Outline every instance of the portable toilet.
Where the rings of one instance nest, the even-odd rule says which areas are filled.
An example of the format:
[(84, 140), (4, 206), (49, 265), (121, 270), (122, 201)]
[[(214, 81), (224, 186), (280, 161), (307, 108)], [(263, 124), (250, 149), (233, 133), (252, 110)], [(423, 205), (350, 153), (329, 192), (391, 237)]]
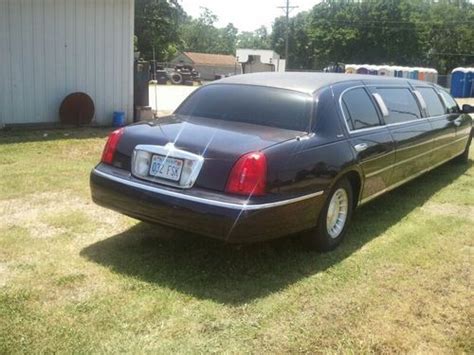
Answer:
[(345, 66), (345, 73), (348, 74), (356, 74), (357, 72), (357, 68), (360, 66), (353, 64), (349, 64)]
[(378, 75), (378, 73), (379, 67), (375, 65), (372, 65), (368, 66), (368, 74), (373, 75)]
[(474, 68), (465, 68), (467, 69), (466, 78), (466, 82), (464, 90), (464, 97), (474, 97)]
[(393, 67), (394, 71), (394, 76), (397, 77), (403, 77), (403, 68), (399, 66), (395, 66), (397, 67)]
[(453, 69), (451, 77), (451, 95), (457, 98), (463, 98), (465, 93), (468, 91), (464, 88), (468, 85), (466, 85), (467, 69), (465, 68), (460, 67)]
[(436, 69), (432, 69), (433, 73), (433, 83), (436, 83), (437, 85), (438, 81), (438, 73)]
[(417, 68), (419, 69), (418, 76), (418, 80), (422, 80), (425, 81), (426, 79), (426, 68)]
[(369, 72), (368, 67), (367, 69), (368, 65), (362, 65), (358, 68), (357, 69), (357, 74), (368, 74)]
[(378, 75), (381, 76), (392, 76), (389, 74), (391, 74), (388, 66), (381, 66), (378, 71)]
[(407, 67), (403, 67), (402, 70), (402, 77), (405, 78), (410, 78), (410, 72), (411, 68)]

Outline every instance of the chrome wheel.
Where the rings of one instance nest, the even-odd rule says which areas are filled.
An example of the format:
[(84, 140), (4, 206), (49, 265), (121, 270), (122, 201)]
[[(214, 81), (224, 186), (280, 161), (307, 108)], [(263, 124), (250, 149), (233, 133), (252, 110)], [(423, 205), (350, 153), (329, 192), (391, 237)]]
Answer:
[(347, 218), (349, 205), (348, 204), (348, 195), (345, 189), (339, 187), (334, 193), (330, 201), (327, 213), (326, 224), (327, 231), (330, 237), (334, 239), (338, 237), (341, 233), (344, 228)]

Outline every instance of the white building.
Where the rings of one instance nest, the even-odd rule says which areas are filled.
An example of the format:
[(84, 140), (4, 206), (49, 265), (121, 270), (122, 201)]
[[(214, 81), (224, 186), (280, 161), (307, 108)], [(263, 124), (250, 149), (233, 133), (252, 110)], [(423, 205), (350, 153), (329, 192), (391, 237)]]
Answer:
[(286, 68), (286, 60), (280, 59), (280, 55), (274, 51), (270, 50), (254, 49), (237, 49), (236, 54), (237, 60), (242, 66), (242, 70), (244, 74), (248, 73), (259, 72), (285, 72)]
[(58, 113), (61, 102), (69, 94), (75, 92), (84, 92), (94, 100), (96, 114), (92, 124), (103, 125), (111, 124), (113, 111), (125, 111), (129, 123), (133, 118), (133, 44), (134, 22), (134, 0), (0, 0), (0, 126), (7, 125), (45, 123), (55, 123), (59, 121)]

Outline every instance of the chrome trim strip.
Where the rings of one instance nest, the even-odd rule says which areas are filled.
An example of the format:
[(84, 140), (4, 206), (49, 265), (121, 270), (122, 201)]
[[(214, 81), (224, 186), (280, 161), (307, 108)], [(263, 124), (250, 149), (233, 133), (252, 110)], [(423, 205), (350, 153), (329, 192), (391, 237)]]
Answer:
[(376, 198), (383, 194), (396, 188), (409, 181), (414, 179), (427, 172), (453, 159), (464, 152), (464, 148), (461, 151), (455, 154), (451, 157), (439, 162), (434, 165), (406, 178), (394, 184), (393, 184), (386, 188), (360, 201), (359, 206), (360, 206)]
[(378, 170), (367, 175), (365, 177), (369, 178), (380, 173), (389, 169), (405, 163), (409, 161), (413, 160), (427, 154), (429, 154), (445, 147), (459, 142), (463, 140), (466, 140), (470, 137), (466, 136), (457, 139), (453, 141), (434, 148), (430, 150), (411, 157), (395, 163)]
[(219, 201), (185, 194), (173, 191), (166, 190), (132, 181), (102, 172), (94, 168), (93, 173), (110, 180), (121, 183), (125, 185), (152, 192), (193, 202), (206, 204), (212, 206), (240, 210), (244, 211), (249, 210), (256, 210), (277, 207), (287, 205), (322, 195), (325, 191), (320, 191), (310, 194), (290, 199), (267, 203), (255, 204), (242, 204)]

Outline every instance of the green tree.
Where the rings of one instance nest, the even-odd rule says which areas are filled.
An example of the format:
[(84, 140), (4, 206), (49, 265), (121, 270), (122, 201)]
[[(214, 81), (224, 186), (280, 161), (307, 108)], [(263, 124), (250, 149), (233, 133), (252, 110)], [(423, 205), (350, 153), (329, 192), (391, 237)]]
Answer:
[(142, 56), (147, 59), (152, 59), (154, 47), (157, 60), (163, 61), (169, 59), (170, 53), (174, 51), (177, 45), (180, 41), (179, 29), (180, 25), (184, 19), (185, 14), (177, 0), (136, 0), (135, 7), (135, 34), (137, 38), (136, 46), (138, 51), (140, 51)]
[(225, 28), (217, 28), (215, 24), (219, 18), (214, 13), (207, 8), (203, 7), (199, 18), (195, 18), (187, 17), (187, 18), (181, 29), (181, 43), (180, 48), (184, 51), (189, 51), (206, 53), (227, 54), (234, 54), (237, 40), (238, 29), (230, 22)]
[(241, 33), (237, 36), (237, 48), (263, 49), (271, 49), (271, 38), (265, 26), (261, 26), (261, 27), (254, 31), (253, 32), (249, 31), (245, 31)]

